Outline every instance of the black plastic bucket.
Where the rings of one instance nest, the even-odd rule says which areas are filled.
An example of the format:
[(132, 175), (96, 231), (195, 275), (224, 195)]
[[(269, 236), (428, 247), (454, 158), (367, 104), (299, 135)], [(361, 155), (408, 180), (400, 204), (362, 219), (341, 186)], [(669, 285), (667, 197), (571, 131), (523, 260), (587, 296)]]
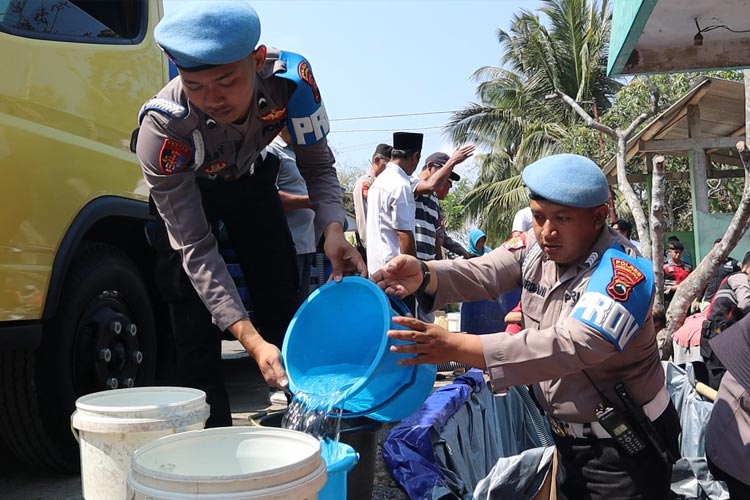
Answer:
[[(349, 419), (341, 418), (340, 442), (347, 444), (360, 454), (358, 464), (347, 474), (347, 500), (356, 500), (371, 499), (373, 490), (376, 458), (377, 452), (377, 435), (382, 423), (365, 417), (358, 417)], [(281, 427), (281, 422), (285, 412), (281, 411), (268, 414), (256, 420), (260, 425), (270, 427)]]

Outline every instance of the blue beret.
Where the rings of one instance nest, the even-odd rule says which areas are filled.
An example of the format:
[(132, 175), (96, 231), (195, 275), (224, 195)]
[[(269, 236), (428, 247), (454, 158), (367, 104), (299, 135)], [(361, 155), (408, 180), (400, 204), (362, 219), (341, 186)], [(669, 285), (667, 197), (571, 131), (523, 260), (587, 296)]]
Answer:
[(257, 13), (250, 4), (244, 1), (215, 1), (186, 2), (165, 15), (155, 28), (154, 35), (155, 41), (168, 55), (179, 68), (194, 71), (237, 61), (249, 55), (254, 49), (260, 37), (260, 23)]
[(609, 198), (609, 188), (605, 175), (596, 163), (585, 157), (573, 154), (558, 154), (539, 159), (526, 167), (522, 172), (522, 180), (533, 196), (538, 196), (561, 205), (584, 208), (593, 207), (607, 203)]

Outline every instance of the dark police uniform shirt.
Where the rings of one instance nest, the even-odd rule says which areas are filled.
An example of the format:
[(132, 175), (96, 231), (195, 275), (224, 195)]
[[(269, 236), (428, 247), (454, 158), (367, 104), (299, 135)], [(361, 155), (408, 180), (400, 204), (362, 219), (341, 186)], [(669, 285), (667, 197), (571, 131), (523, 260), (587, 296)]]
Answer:
[[(157, 208), (166, 225), (172, 247), (181, 253), (185, 270), (201, 298), (222, 330), (239, 320), (246, 318), (247, 314), (233, 281), (218, 251), (217, 244), (204, 214), (196, 178), (217, 179), (229, 181), (254, 173), (255, 161), (286, 123), (296, 143), (294, 147), (299, 168), (307, 184), (311, 201), (316, 212), (316, 238), (320, 236), (327, 225), (335, 221), (343, 224), (345, 217), (341, 190), (333, 163), (334, 159), (325, 137), (329, 130), (328, 120), (308, 62), (296, 54), (269, 50), (265, 66), (255, 77), (251, 111), (245, 124), (219, 125), (189, 101), (183, 90), (181, 79), (176, 77), (158, 93), (155, 100), (147, 102), (139, 117), (141, 121), (136, 150), (145, 179)], [(247, 214), (248, 217), (262, 217), (264, 214)]]
[[(434, 298), (435, 307), (454, 301), (493, 299), (506, 291), (522, 288), (521, 304), (525, 329), (514, 335), (503, 333), (480, 335), (492, 388), (497, 391), (516, 385), (538, 383), (534, 390), (544, 410), (563, 421), (583, 423), (596, 421), (595, 408), (601, 399), (592, 384), (583, 374), (584, 369), (602, 392), (612, 401), (618, 401), (612, 388), (616, 382), (624, 381), (637, 404), (642, 405), (652, 400), (664, 386), (664, 375), (661, 367), (650, 310), (654, 285), (647, 289), (647, 282), (637, 285), (638, 272), (624, 266), (619, 272), (627, 273), (624, 291), (642, 285), (646, 304), (639, 305), (644, 317), (639, 324), (631, 323), (627, 310), (633, 309), (628, 301), (618, 302), (603, 294), (593, 303), (587, 297), (589, 284), (597, 269), (608, 270), (621, 263), (621, 259), (601, 257), (615, 243), (620, 245), (625, 242), (609, 228), (605, 228), (586, 258), (576, 264), (565, 267), (545, 258), (535, 240), (533, 230), (527, 233), (527, 244), (520, 238), (513, 238), (500, 247), (483, 256), (468, 260), (434, 261), (430, 264), (438, 279), (438, 292)], [(627, 243), (623, 246), (627, 255), (635, 256), (638, 252)], [(591, 318), (594, 322), (575, 319), (576, 315)], [(614, 340), (607, 335), (615, 335), (620, 341)]]

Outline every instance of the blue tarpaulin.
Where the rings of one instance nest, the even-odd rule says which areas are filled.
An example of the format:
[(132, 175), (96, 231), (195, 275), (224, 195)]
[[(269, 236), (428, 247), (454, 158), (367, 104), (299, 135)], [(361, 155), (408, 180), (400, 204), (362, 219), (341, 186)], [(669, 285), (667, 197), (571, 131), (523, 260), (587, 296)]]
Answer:
[[(392, 429), (383, 445), (383, 457), (394, 479), (413, 500), (511, 498), (515, 500), (532, 498), (539, 489), (549, 468), (553, 449), (548, 425), (533, 402), (526, 386), (512, 387), (504, 397), (494, 396), (486, 385), (481, 370), (472, 370), (448, 385), (437, 389), (417, 412), (402, 421)], [(713, 404), (702, 399), (695, 390), (691, 366), (685, 371), (671, 363), (664, 363), (666, 382), (671, 398), (680, 415), (682, 429), (681, 442), (682, 457), (674, 466), (672, 489), (678, 498), (704, 500), (727, 500), (728, 494), (723, 483), (714, 480), (707, 468), (705, 457), (705, 429)]]
[[(526, 450), (550, 444), (549, 430), (546, 423), (531, 400), (526, 387), (511, 388), (505, 397), (495, 397), (486, 386), (481, 371), (472, 370), (449, 385), (436, 390), (419, 410), (393, 428), (383, 445), (383, 457), (394, 479), (412, 499), (427, 499), (450, 498), (473, 499), (474, 488), (490, 473), (500, 457), (515, 456)], [(528, 456), (524, 460), (538, 461), (536, 457)]]

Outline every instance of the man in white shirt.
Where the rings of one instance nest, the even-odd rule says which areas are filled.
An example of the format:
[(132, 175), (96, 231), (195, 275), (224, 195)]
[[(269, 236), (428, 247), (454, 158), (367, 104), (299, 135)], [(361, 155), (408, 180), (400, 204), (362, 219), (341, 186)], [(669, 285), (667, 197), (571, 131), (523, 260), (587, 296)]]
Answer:
[(530, 207), (526, 207), (517, 211), (514, 217), (511, 230), (511, 236), (517, 236), (521, 234), (524, 234), (532, 228), (532, 213)]
[(374, 181), (384, 170), (391, 157), (392, 146), (382, 143), (377, 146), (372, 158), (370, 170), (355, 181), (354, 187), (352, 193), (356, 219), (356, 228), (357, 247), (361, 254), (366, 247), (366, 229), (367, 207), (367, 198), (370, 187)]
[(368, 192), (367, 233), (367, 257), (368, 271), (372, 273), (378, 270), (394, 257), (400, 254), (416, 255), (414, 238), (415, 218), (415, 203), (411, 176), (420, 162), (423, 134), (396, 131), (393, 135), (393, 149), (390, 161), (383, 172), (375, 179)]

